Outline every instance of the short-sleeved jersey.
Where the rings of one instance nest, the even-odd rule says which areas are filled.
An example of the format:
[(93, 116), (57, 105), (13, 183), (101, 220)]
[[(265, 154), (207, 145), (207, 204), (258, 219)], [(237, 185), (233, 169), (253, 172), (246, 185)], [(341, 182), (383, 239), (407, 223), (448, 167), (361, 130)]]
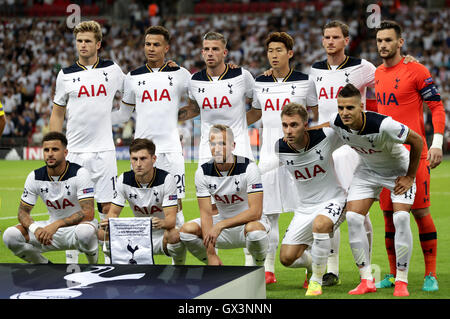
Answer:
[(260, 157), (260, 162), (264, 162), (268, 158), (275, 156), (273, 146), (277, 140), (283, 136), (283, 134), (280, 116), (283, 106), (291, 102), (295, 102), (305, 106), (317, 106), (317, 98), (314, 83), (307, 74), (291, 69), (289, 74), (283, 79), (278, 79), (272, 76), (266, 76), (262, 75), (256, 78), (253, 96), (253, 107), (257, 109), (261, 109), (262, 113), (261, 119), (263, 128), (262, 135), (262, 143)]
[(155, 169), (152, 181), (146, 186), (141, 185), (136, 179), (134, 172), (132, 170), (125, 172), (119, 176), (117, 183), (117, 192), (114, 197), (112, 204), (120, 207), (124, 207), (127, 200), (135, 217), (157, 217), (161, 219), (165, 219), (165, 215), (163, 209), (172, 206), (177, 206), (177, 188), (173, 176), (166, 171), (158, 168)]
[[(207, 144), (210, 128), (215, 124), (224, 124), (230, 127), (234, 134), (236, 145), (234, 152), (235, 154), (253, 159), (248, 132), (246, 117), (246, 98), (252, 98), (253, 93), (254, 81), (253, 77), (246, 69), (240, 68), (230, 69), (228, 64), (223, 74), (216, 79), (214, 79), (207, 73), (205, 69), (193, 75), (189, 83), (189, 98), (196, 101), (200, 107), (201, 130), (200, 154), (211, 154)], [(205, 146), (208, 150), (202, 150)]]
[(177, 126), (178, 120), (178, 109), (181, 105), (182, 98), (187, 98), (187, 88), (191, 75), (185, 68), (179, 67), (171, 67), (166, 64), (158, 69), (152, 69), (147, 64), (139, 68), (128, 73), (124, 85), (123, 103), (131, 107), (135, 107), (136, 115), (136, 128), (134, 137), (151, 139), (155, 144), (158, 153), (178, 152), (182, 151), (179, 134)]
[(208, 197), (212, 196), (215, 200), (218, 211), (222, 219), (230, 218), (249, 208), (248, 203), (248, 194), (256, 193), (263, 191), (260, 172), (256, 164), (247, 158), (235, 156), (235, 160), (231, 169), (226, 173), (218, 170), (214, 160), (205, 163), (198, 167), (195, 176), (196, 194), (198, 198)]
[(61, 106), (66, 108), (66, 118), (67, 122), (66, 133), (68, 141), (68, 150), (72, 152), (94, 152), (115, 150), (115, 146), (113, 141), (112, 130), (111, 114), (113, 106), (113, 102), (116, 92), (123, 92), (123, 82), (125, 76), (119, 66), (112, 61), (99, 59), (91, 68), (86, 67), (77, 62), (71, 66), (60, 70), (57, 77), (54, 104)]
[[(404, 64), (402, 59), (399, 63), (392, 67), (388, 67), (381, 65), (376, 69), (375, 76), (375, 89), (378, 112), (390, 116), (394, 119), (403, 123), (423, 137), (424, 146), (426, 145), (423, 112), (423, 102), (426, 101), (432, 113), (432, 117), (434, 132), (443, 134), (445, 127), (445, 111), (439, 93), (430, 73), (426, 67), (419, 63), (412, 62)], [(423, 147), (421, 158), (427, 158), (428, 147)]]
[(409, 163), (409, 152), (403, 145), (409, 133), (409, 128), (403, 124), (394, 120), (390, 117), (373, 112), (362, 112), (363, 118), (363, 125), (360, 131), (353, 131), (344, 125), (338, 113), (335, 113), (330, 120), (330, 126), (336, 131), (343, 141), (355, 150), (361, 158), (360, 166), (363, 166), (379, 176), (384, 176), (388, 177), (405, 175), (407, 171)]
[(46, 166), (42, 167), (31, 172), (27, 177), (23, 193), (21, 197), (21, 202), (29, 206), (33, 206), (36, 204), (38, 197), (41, 197), (48, 210), (50, 216), (49, 220), (51, 222), (68, 217), (81, 210), (80, 201), (90, 199), (94, 199), (94, 185), (87, 170), (81, 166), (67, 161), (66, 167), (64, 172), (60, 177), (49, 176), (47, 170)]
[(332, 199), (345, 199), (346, 193), (338, 181), (335, 170), (332, 153), (343, 144), (338, 135), (330, 128), (323, 128), (308, 131), (309, 137), (309, 141), (305, 148), (298, 150), (295, 149), (281, 138), (275, 143), (275, 152), (277, 153), (281, 165), (285, 165), (286, 169), (291, 173), (295, 181), (296, 189), (290, 196), (297, 196), (301, 205), (309, 206), (313, 206)]
[(310, 75), (315, 84), (318, 100), (318, 110), (319, 114), (318, 123), (321, 124), (329, 121), (331, 115), (337, 111), (337, 97), (339, 92), (346, 84), (350, 83), (359, 89), (361, 93), (362, 101), (365, 106), (366, 96), (366, 87), (374, 87), (374, 75), (376, 68), (373, 64), (364, 59), (347, 56), (345, 60), (337, 67), (330, 66), (327, 60), (320, 61), (313, 64), (310, 71)]

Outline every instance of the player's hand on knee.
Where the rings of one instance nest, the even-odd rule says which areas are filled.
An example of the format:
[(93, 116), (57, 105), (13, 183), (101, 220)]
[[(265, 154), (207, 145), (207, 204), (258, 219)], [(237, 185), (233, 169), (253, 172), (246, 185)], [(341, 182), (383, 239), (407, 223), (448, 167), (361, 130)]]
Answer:
[(397, 195), (401, 195), (405, 193), (410, 189), (414, 182), (414, 178), (413, 178), (409, 176), (399, 176), (396, 180), (394, 190), (394, 194)]
[(49, 245), (51, 244), (52, 234), (51, 234), (44, 228), (38, 228), (35, 232), (35, 236), (38, 241), (43, 245)]

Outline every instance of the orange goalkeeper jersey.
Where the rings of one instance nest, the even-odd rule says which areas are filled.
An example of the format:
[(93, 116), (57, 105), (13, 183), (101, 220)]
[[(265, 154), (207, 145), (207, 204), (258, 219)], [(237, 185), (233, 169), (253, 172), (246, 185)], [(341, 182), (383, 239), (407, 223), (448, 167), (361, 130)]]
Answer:
[(434, 133), (438, 133), (443, 134), (445, 127), (445, 110), (440, 95), (428, 69), (420, 63), (412, 62), (404, 65), (403, 58), (399, 63), (392, 67), (386, 67), (382, 64), (375, 70), (375, 89), (377, 104), (377, 108), (379, 113), (390, 116), (394, 119), (406, 125), (423, 137), (424, 145), (422, 153), (422, 158), (427, 157), (428, 149), (425, 138), (425, 128), (423, 114), (423, 102), (425, 101), (431, 111)]

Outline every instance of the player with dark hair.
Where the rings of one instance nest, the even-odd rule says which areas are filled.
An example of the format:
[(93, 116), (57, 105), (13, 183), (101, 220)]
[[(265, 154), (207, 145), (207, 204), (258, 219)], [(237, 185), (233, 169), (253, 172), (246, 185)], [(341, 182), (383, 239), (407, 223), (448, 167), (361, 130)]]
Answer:
[(106, 238), (105, 230), (108, 225), (108, 218), (118, 218), (127, 200), (135, 217), (152, 217), (152, 241), (153, 253), (168, 256), (172, 258), (175, 265), (180, 265), (185, 264), (186, 250), (183, 244), (180, 240), (178, 229), (176, 228), (177, 210), (177, 188), (173, 176), (166, 171), (158, 168), (154, 166), (156, 159), (155, 145), (151, 140), (138, 138), (133, 140), (129, 148), (132, 170), (126, 172), (120, 175), (117, 182), (117, 192), (107, 216), (101, 222), (101, 228), (98, 235), (100, 240)]
[(134, 137), (150, 139), (155, 143), (157, 151), (155, 166), (168, 172), (174, 177), (178, 191), (178, 203), (177, 224), (179, 228), (184, 222), (184, 216), (182, 210), (182, 200), (185, 196), (185, 166), (178, 128), (178, 111), (183, 101), (187, 99), (188, 84), (191, 74), (185, 68), (175, 65), (171, 60), (166, 61), (166, 56), (169, 51), (171, 37), (169, 31), (161, 26), (151, 26), (145, 31), (144, 40), (144, 51), (147, 60), (146, 64), (128, 73), (124, 83), (124, 91), (120, 111), (113, 112), (112, 119), (113, 124), (127, 122), (135, 111), (136, 116), (136, 128)]
[(180, 109), (179, 114), (179, 120), (183, 121), (200, 115), (201, 125), (201, 138), (199, 148), (199, 165), (212, 159), (209, 145), (209, 132), (212, 125), (217, 124), (224, 124), (229, 126), (233, 131), (236, 143), (235, 154), (253, 160), (254, 158), (250, 144), (248, 129), (249, 118), (255, 110), (246, 111), (246, 102), (251, 103), (253, 96), (254, 79), (250, 72), (241, 67), (232, 68), (224, 62), (228, 53), (227, 46), (227, 41), (221, 33), (210, 31), (204, 35), (202, 43), (202, 57), (206, 64), (206, 68), (194, 74), (191, 78), (189, 84), (189, 105)]
[[(383, 187), (390, 189), (394, 215), (394, 225), (397, 230), (394, 241), (397, 261), (397, 267), (394, 296), (409, 296), (407, 287), (409, 264), (412, 252), (412, 236), (410, 225), (409, 211), (413, 203), (416, 190), (415, 179), (423, 144), (421, 137), (415, 132), (403, 124), (394, 120), (390, 117), (373, 112), (364, 112), (360, 92), (353, 84), (348, 84), (340, 90), (338, 97), (338, 113), (333, 115), (330, 120), (330, 126), (335, 130), (345, 143), (352, 147), (358, 154), (360, 158), (360, 163), (356, 169), (347, 195), (346, 218), (348, 225), (350, 247), (359, 270), (361, 281), (357, 287), (349, 292), (353, 296), (377, 291), (373, 281), (368, 240), (364, 226), (365, 217), (374, 201), (378, 199)], [(411, 148), (409, 152), (402, 144), (409, 144)]]
[[(322, 61), (315, 62), (312, 66), (310, 71), (310, 75), (315, 84), (318, 101), (318, 107), (316, 111), (318, 115), (317, 122), (320, 125), (329, 121), (330, 117), (336, 110), (338, 93), (347, 83), (351, 83), (360, 90), (364, 109), (366, 104), (366, 89), (374, 86), (374, 78), (375, 66), (365, 59), (349, 56), (346, 54), (345, 50), (350, 41), (350, 35), (348, 25), (338, 20), (334, 20), (329, 22), (322, 27), (322, 45), (327, 55), (327, 59)], [(347, 145), (345, 145), (335, 151), (333, 155), (339, 182), (347, 190), (350, 185), (354, 171), (358, 164), (359, 158), (354, 150)], [(328, 262), (328, 271), (324, 276), (323, 286), (328, 286), (340, 284), (339, 268), (340, 230), (338, 227), (331, 242), (330, 256)], [(368, 238), (371, 246), (372, 242), (372, 225), (368, 214), (366, 217), (365, 224)]]
[[(254, 91), (253, 108), (259, 116), (252, 119), (249, 124), (261, 118), (262, 122), (262, 141), (259, 165), (265, 190), (263, 202), (263, 212), (267, 217), (271, 225), (269, 248), (265, 263), (266, 279), (267, 284), (276, 283), (275, 264), (276, 254), (279, 242), (279, 230), (278, 221), (280, 213), (294, 211), (298, 206), (296, 199), (290, 192), (295, 186), (293, 179), (284, 166), (280, 167), (274, 148), (275, 142), (283, 136), (280, 114), (285, 105), (294, 102), (310, 107), (317, 107), (317, 98), (314, 83), (308, 75), (293, 69), (290, 65), (290, 61), (293, 56), (294, 39), (285, 32), (272, 32), (267, 36), (265, 43), (267, 57), (273, 71), (269, 76), (261, 75), (256, 78)], [(310, 254), (306, 250), (304, 254)]]
[[(20, 223), (5, 230), (3, 237), (5, 245), (18, 257), (30, 263), (49, 263), (48, 259), (41, 254), (44, 252), (76, 249), (85, 253), (89, 263), (94, 264), (98, 261), (98, 241), (96, 236), (98, 223), (94, 216), (94, 186), (88, 171), (79, 165), (65, 160), (68, 153), (66, 136), (59, 132), (50, 132), (44, 136), (42, 144), (44, 159), (46, 165), (31, 172), (27, 177), (18, 212), (18, 219)], [(31, 216), (31, 212), (37, 201), (38, 197), (41, 197), (48, 210), (50, 219), (42, 221), (35, 221)]]
[[(442, 160), (442, 154), (443, 135), (445, 127), (445, 110), (438, 90), (428, 69), (419, 63), (412, 63), (404, 64), (401, 50), (404, 44), (401, 26), (393, 21), (382, 21), (376, 33), (376, 39), (379, 56), (383, 59), (383, 64), (378, 67), (375, 73), (375, 88), (378, 112), (389, 116), (398, 121), (403, 123), (421, 135), (424, 144), (426, 147), (425, 131), (423, 113), (423, 103), (425, 102), (431, 111), (434, 134), (431, 146), (423, 148), (416, 178), (417, 191), (414, 203), (410, 209), (418, 226), (420, 242), (425, 262), (424, 291), (438, 291), (438, 285), (436, 272), (437, 232), (430, 211), (430, 170), (438, 166)], [(385, 241), (390, 267), (390, 273), (380, 282), (376, 284), (378, 288), (394, 287), (394, 279), (396, 275), (396, 266), (397, 262), (394, 250), (395, 244), (394, 239), (397, 233), (393, 220), (393, 209), (389, 190), (384, 189), (380, 197), (380, 206), (384, 213), (385, 223)]]

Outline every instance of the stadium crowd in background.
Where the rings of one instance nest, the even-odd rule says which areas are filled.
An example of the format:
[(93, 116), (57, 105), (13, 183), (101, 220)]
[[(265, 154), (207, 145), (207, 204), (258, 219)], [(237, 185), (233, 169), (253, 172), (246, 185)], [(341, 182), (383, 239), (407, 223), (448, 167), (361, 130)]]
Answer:
[[(245, 14), (197, 14), (177, 16), (174, 9), (163, 4), (157, 15), (149, 18), (148, 8), (138, 1), (129, 3), (129, 18), (124, 26), (107, 19), (102, 21), (104, 38), (100, 56), (114, 60), (126, 73), (144, 63), (145, 59), (142, 48), (144, 31), (151, 24), (161, 24), (173, 34), (169, 58), (194, 73), (204, 67), (200, 49), (203, 30), (216, 30), (228, 38), (229, 60), (248, 69), (256, 77), (268, 68), (263, 39), (270, 31), (287, 31), (295, 40), (293, 67), (306, 73), (313, 62), (326, 58), (320, 42), (321, 28), (328, 20), (337, 18), (346, 22), (352, 31), (348, 54), (365, 58), (377, 66), (381, 63), (378, 56), (373, 31), (367, 28), (366, 6), (354, 1), (335, 0), (322, 5), (320, 10), (315, 10), (314, 1), (309, 1), (302, 11), (276, 8), (269, 13)], [(16, 142), (22, 138), (23, 145), (39, 145), (44, 134), (49, 131), (49, 118), (57, 73), (61, 68), (71, 65), (76, 58), (71, 29), (67, 28), (65, 18), (23, 17), (17, 8), (22, 1), (0, 1), (0, 11), (10, 10), (10, 14), (0, 19), (0, 100), (3, 105), (6, 121), (2, 143), (8, 143), (6, 137), (13, 137)], [(382, 18), (401, 21), (405, 30), (405, 52), (415, 57), (429, 69), (441, 93), (448, 119), (450, 116), (450, 42), (449, 25), (450, 7), (428, 10), (426, 1), (417, 1), (415, 5), (383, 6), (381, 12)], [(134, 119), (115, 128), (114, 137), (124, 139), (131, 137), (134, 129)], [(198, 136), (200, 129), (192, 131), (192, 121), (188, 121), (182, 130)], [(431, 116), (428, 111), (425, 115), (428, 133), (432, 136)], [(81, 4), (92, 3), (96, 1), (77, 1)], [(97, 1), (101, 5), (106, 1)], [(117, 108), (120, 100), (116, 99)]]

